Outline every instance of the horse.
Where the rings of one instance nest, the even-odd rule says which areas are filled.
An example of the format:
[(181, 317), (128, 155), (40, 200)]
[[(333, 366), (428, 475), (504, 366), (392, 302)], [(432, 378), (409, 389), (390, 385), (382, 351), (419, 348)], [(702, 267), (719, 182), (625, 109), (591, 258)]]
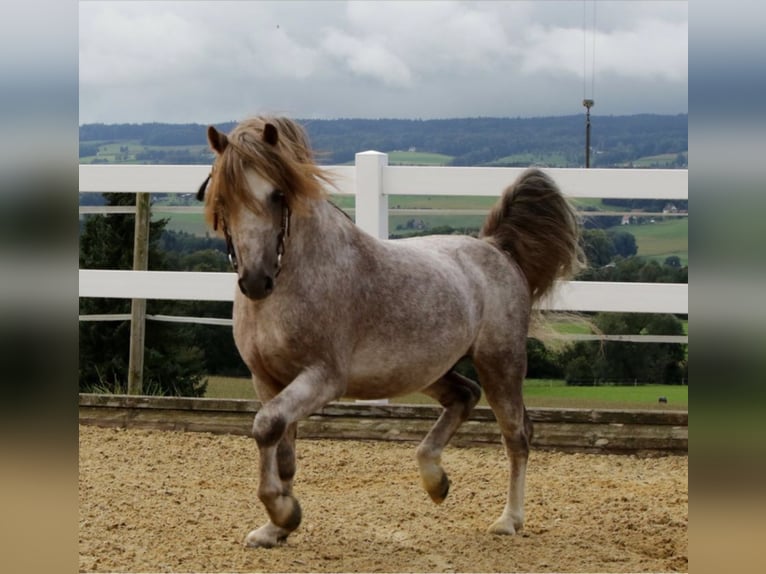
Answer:
[[(526, 369), (526, 343), (534, 303), (550, 292), (556, 281), (570, 278), (583, 263), (578, 215), (551, 178), (540, 169), (527, 169), (504, 192), (487, 217), (478, 237), (452, 235), (383, 240), (366, 233), (328, 199), (334, 177), (317, 163), (304, 128), (289, 118), (260, 116), (243, 120), (227, 134), (208, 126), (207, 139), (215, 157), (210, 173), (198, 191), (208, 225), (223, 236), (238, 285), (233, 306), (233, 334), (237, 349), (249, 369), (260, 404), (252, 428), (260, 459), (258, 495), (269, 521), (246, 535), (245, 546), (269, 548), (283, 543), (302, 521), (302, 509), (293, 492), (297, 422), (340, 398), (379, 399), (421, 392), (439, 402), (443, 412), (414, 452), (424, 489), (436, 504), (445, 500), (451, 484), (440, 462), (443, 450), (484, 393), (499, 425), (509, 465), (509, 484), (505, 508), (487, 530), (496, 534), (514, 534), (523, 529), (525, 474), (533, 429), (521, 396)], [(455, 365), (470, 356), (478, 375), (478, 383), (456, 372)]]

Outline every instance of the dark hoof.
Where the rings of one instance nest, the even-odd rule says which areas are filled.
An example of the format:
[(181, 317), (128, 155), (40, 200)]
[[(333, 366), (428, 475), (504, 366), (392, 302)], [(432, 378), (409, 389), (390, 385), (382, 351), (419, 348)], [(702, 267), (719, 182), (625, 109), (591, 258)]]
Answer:
[(435, 491), (429, 493), (432, 500), (437, 504), (441, 504), (445, 500), (448, 495), (450, 487), (450, 482), (446, 474), (447, 473), (443, 473), (438, 487)]

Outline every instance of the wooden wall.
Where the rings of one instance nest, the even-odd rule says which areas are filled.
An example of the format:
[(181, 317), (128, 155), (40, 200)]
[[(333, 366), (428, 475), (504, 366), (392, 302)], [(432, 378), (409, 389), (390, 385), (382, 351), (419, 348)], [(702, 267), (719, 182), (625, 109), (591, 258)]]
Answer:
[[(533, 447), (570, 451), (636, 454), (679, 454), (688, 452), (688, 413), (684, 411), (658, 411), (561, 409), (529, 408), (529, 415), (534, 425)], [(253, 417), (260, 405), (258, 401), (241, 399), (207, 399), (91, 394), (81, 394), (79, 398), (79, 423), (111, 427), (193, 431), (249, 435)], [(419, 442), (440, 415), (441, 407), (426, 405), (376, 405), (349, 403), (332, 403), (299, 424), (299, 437), (314, 438), (409, 441)], [(491, 409), (478, 406), (451, 442), (455, 445), (500, 444), (500, 434)]]

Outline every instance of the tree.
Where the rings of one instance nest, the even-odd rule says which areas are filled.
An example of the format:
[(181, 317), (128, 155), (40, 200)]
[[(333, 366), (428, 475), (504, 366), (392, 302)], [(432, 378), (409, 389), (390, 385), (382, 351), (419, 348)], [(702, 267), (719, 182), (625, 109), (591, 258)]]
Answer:
[(682, 266), (680, 258), (674, 255), (672, 256), (668, 256), (664, 261), (663, 265), (676, 269), (680, 269)]
[(610, 263), (615, 254), (615, 251), (613, 243), (607, 232), (601, 229), (596, 229), (592, 230), (583, 230), (582, 235), (583, 249), (590, 266), (601, 267)]
[[(635, 343), (616, 341), (605, 341), (603, 345), (593, 342), (576, 343), (562, 358), (566, 365), (565, 376), (568, 384), (580, 385), (600, 381), (618, 384), (632, 384), (636, 382), (663, 384), (678, 384), (686, 377), (685, 373), (687, 368), (684, 345), (676, 343)], [(596, 326), (605, 334), (679, 335), (683, 335), (683, 325), (678, 318), (670, 314), (612, 313), (600, 313), (593, 319)]]
[[(203, 352), (194, 343), (192, 329), (188, 327), (147, 321), (144, 366), (144, 391), (154, 394), (193, 396), (204, 395), (206, 384), (203, 380)], [(130, 325), (128, 321), (114, 322), (79, 322), (79, 385), (81, 393), (96, 390), (121, 393), (127, 386), (128, 358)], [(106, 216), (100, 215), (89, 217), (81, 230), (79, 268), (98, 269), (132, 269), (134, 222), (133, 215), (113, 214)], [(125, 299), (80, 299), (80, 314), (112, 314), (129, 312), (131, 303)], [(149, 267), (155, 269), (166, 268), (163, 253), (157, 249), (157, 243), (168, 220), (151, 222), (149, 244)], [(147, 313), (173, 314), (174, 302), (148, 301)], [(134, 196), (129, 194), (104, 194), (108, 205), (134, 205)]]
[(618, 230), (609, 232), (609, 235), (612, 241), (615, 253), (620, 256), (624, 257), (628, 257), (636, 255), (638, 251), (636, 240), (634, 235), (625, 231)]
[[(594, 383), (595, 377), (590, 359), (583, 354), (581, 354), (569, 361), (565, 370), (565, 381), (567, 385), (576, 386), (589, 386)], [(583, 346), (582, 343), (576, 346)]]
[(528, 338), (527, 343), (527, 372), (526, 376), (529, 378), (553, 378), (558, 379), (564, 374), (557, 356), (556, 352), (549, 349), (540, 340), (533, 338)]

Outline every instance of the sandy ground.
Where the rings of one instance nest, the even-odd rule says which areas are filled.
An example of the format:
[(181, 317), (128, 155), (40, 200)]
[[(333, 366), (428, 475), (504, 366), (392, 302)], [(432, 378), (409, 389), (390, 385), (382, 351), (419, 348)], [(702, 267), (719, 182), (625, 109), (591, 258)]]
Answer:
[(283, 547), (268, 550), (243, 548), (246, 532), (264, 523), (265, 512), (257, 499), (257, 463), (255, 442), (245, 437), (175, 432), (107, 429), (81, 426), (79, 461), (79, 563), (81, 572), (644, 572), (688, 571), (688, 457), (645, 458), (532, 451), (527, 479), (525, 532), (515, 537), (486, 535), (485, 528), (500, 514), (505, 500), (507, 466), (501, 446), (449, 448), (442, 459), (452, 481), (450, 496), (441, 506), (434, 505), (420, 486), (412, 444), (300, 439), (295, 491), (304, 510), (304, 522)]

